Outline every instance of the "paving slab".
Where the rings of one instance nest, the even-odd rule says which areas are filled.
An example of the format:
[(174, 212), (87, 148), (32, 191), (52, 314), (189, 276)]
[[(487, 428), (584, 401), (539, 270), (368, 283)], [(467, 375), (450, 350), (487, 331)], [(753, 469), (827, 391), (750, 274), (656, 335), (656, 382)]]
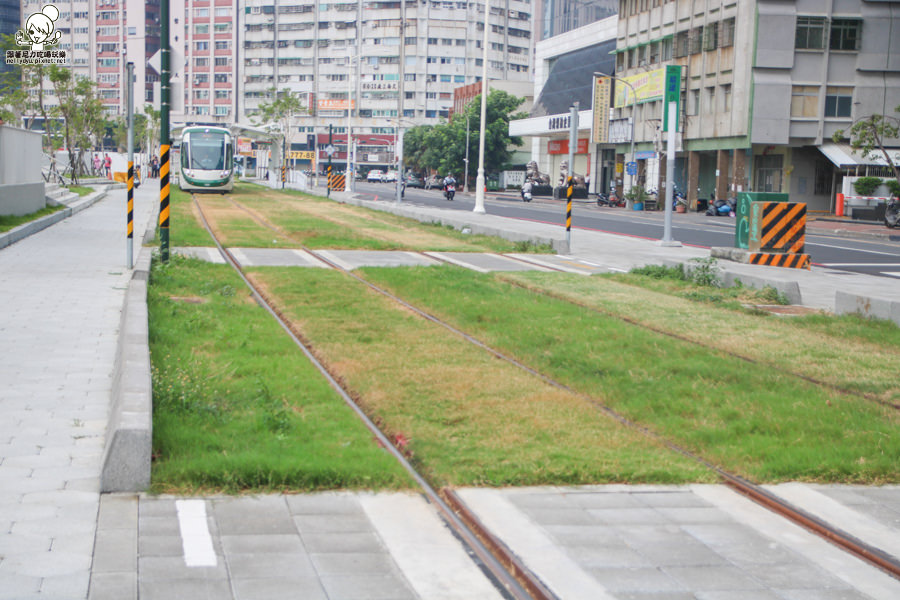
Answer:
[[(484, 524), (500, 536), (502, 542), (560, 598), (746, 598), (865, 598), (885, 600), (900, 597), (900, 581), (842, 551), (805, 530), (787, 522), (723, 486), (697, 485), (689, 486), (585, 486), (573, 488), (464, 489), (457, 492)], [(678, 510), (706, 510), (701, 523), (691, 517), (686, 521)], [(579, 529), (592, 535), (578, 534)]]
[(512, 272), (517, 271), (547, 271), (551, 270), (534, 263), (515, 259), (507, 256), (487, 253), (441, 252), (425, 252), (429, 256), (465, 268), (483, 273), (498, 271)]
[(399, 267), (422, 266), (433, 266), (441, 263), (420, 253), (403, 251), (368, 251), (346, 250), (313, 250), (313, 254), (337, 265), (341, 268), (348, 271), (363, 267)]

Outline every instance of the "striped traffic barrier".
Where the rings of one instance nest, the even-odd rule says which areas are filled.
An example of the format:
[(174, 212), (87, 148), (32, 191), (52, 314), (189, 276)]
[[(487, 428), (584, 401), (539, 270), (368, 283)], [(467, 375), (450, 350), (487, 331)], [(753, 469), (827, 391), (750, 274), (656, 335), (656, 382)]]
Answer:
[(570, 175), (567, 180), (567, 187), (566, 191), (567, 199), (566, 222), (566, 236), (567, 244), (570, 244), (570, 237), (572, 214), (572, 200), (574, 192), (574, 178)]
[(126, 231), (127, 243), (126, 241), (128, 267), (131, 268), (133, 264), (132, 256), (133, 250), (133, 198), (134, 176), (134, 165), (133, 161), (129, 161), (127, 175), (127, 216)]
[(749, 254), (749, 261), (751, 264), (789, 268), (798, 268), (811, 269), (810, 255), (801, 253), (767, 253), (755, 252)]
[(334, 174), (329, 175), (329, 186), (331, 190), (336, 191), (345, 191), (345, 174), (336, 174), (332, 173)]
[(806, 203), (766, 202), (762, 202), (762, 216), (759, 247), (750, 249), (755, 250), (794, 253), (803, 253), (805, 246)]

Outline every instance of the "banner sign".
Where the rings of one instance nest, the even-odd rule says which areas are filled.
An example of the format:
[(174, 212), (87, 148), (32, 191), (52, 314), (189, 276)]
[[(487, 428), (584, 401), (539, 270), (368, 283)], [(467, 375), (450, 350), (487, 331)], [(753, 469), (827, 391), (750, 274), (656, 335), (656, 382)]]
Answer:
[(346, 110), (348, 107), (355, 108), (355, 101), (349, 101), (346, 99), (318, 99), (318, 108), (321, 110)]
[(315, 158), (315, 151), (289, 151), (289, 159), (296, 159), (311, 160)]
[(680, 111), (678, 106), (680, 102), (681, 90), (681, 67), (677, 65), (668, 65), (665, 69), (665, 99), (663, 105), (663, 131), (668, 131), (669, 112), (668, 107), (673, 101), (676, 105), (676, 116), (675, 131), (679, 130)]
[(252, 147), (252, 141), (250, 138), (238, 137), (236, 142), (237, 154), (247, 156), (252, 156), (253, 152)]
[(592, 106), (592, 116), (591, 143), (596, 144), (607, 143), (608, 139), (609, 123), (609, 115), (611, 84), (611, 78), (607, 77), (597, 77), (594, 81), (593, 99)]
[[(665, 69), (660, 69), (631, 76), (618, 78), (631, 86), (616, 83), (614, 106), (618, 108), (629, 106), (633, 103), (641, 103), (660, 99), (664, 96)], [(634, 88), (635, 98), (632, 99), (632, 88)]]

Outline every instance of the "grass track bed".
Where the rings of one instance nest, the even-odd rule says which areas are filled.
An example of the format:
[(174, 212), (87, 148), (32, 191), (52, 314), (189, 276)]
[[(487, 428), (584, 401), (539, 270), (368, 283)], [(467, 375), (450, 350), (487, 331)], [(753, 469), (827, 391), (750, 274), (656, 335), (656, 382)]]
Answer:
[(705, 348), (608, 317), (561, 300), (552, 299), (500, 281), (498, 275), (482, 275), (455, 268), (365, 269), (365, 277), (557, 380), (598, 399), (631, 418), (732, 471), (758, 481), (806, 480), (810, 481), (877, 482), (900, 481), (900, 435), (897, 411), (857, 398), (844, 396), (760, 365), (749, 364)]
[(251, 271), (252, 278), (262, 284), (306, 338), (310, 339), (327, 364), (359, 395), (362, 403), (393, 439), (400, 439), (424, 473), (441, 485), (501, 485), (580, 484), (606, 482), (663, 482), (712, 481), (714, 476), (697, 464), (656, 445), (598, 412), (577, 396), (556, 389), (475, 347), (439, 326), (429, 323), (339, 272), (314, 269), (259, 268)]
[(168, 266), (153, 268), (148, 297), (150, 313), (150, 344), (154, 373), (154, 463), (151, 486), (157, 491), (187, 491), (202, 489), (312, 490), (342, 488), (398, 488), (412, 485), (407, 475), (385, 450), (378, 447), (371, 434), (265, 310), (252, 301), (243, 283), (229, 267), (173, 257)]

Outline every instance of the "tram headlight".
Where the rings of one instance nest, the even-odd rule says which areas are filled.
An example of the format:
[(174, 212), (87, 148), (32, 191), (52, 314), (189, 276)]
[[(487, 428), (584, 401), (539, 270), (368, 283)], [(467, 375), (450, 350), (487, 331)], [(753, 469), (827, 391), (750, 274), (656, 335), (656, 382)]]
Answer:
[(229, 177), (230, 173), (230, 171), (226, 170), (224, 170), (220, 172), (219, 177), (221, 178), (225, 178)]
[(192, 170), (188, 169), (184, 169), (184, 175), (188, 177), (192, 177), (193, 175), (193, 174)]

